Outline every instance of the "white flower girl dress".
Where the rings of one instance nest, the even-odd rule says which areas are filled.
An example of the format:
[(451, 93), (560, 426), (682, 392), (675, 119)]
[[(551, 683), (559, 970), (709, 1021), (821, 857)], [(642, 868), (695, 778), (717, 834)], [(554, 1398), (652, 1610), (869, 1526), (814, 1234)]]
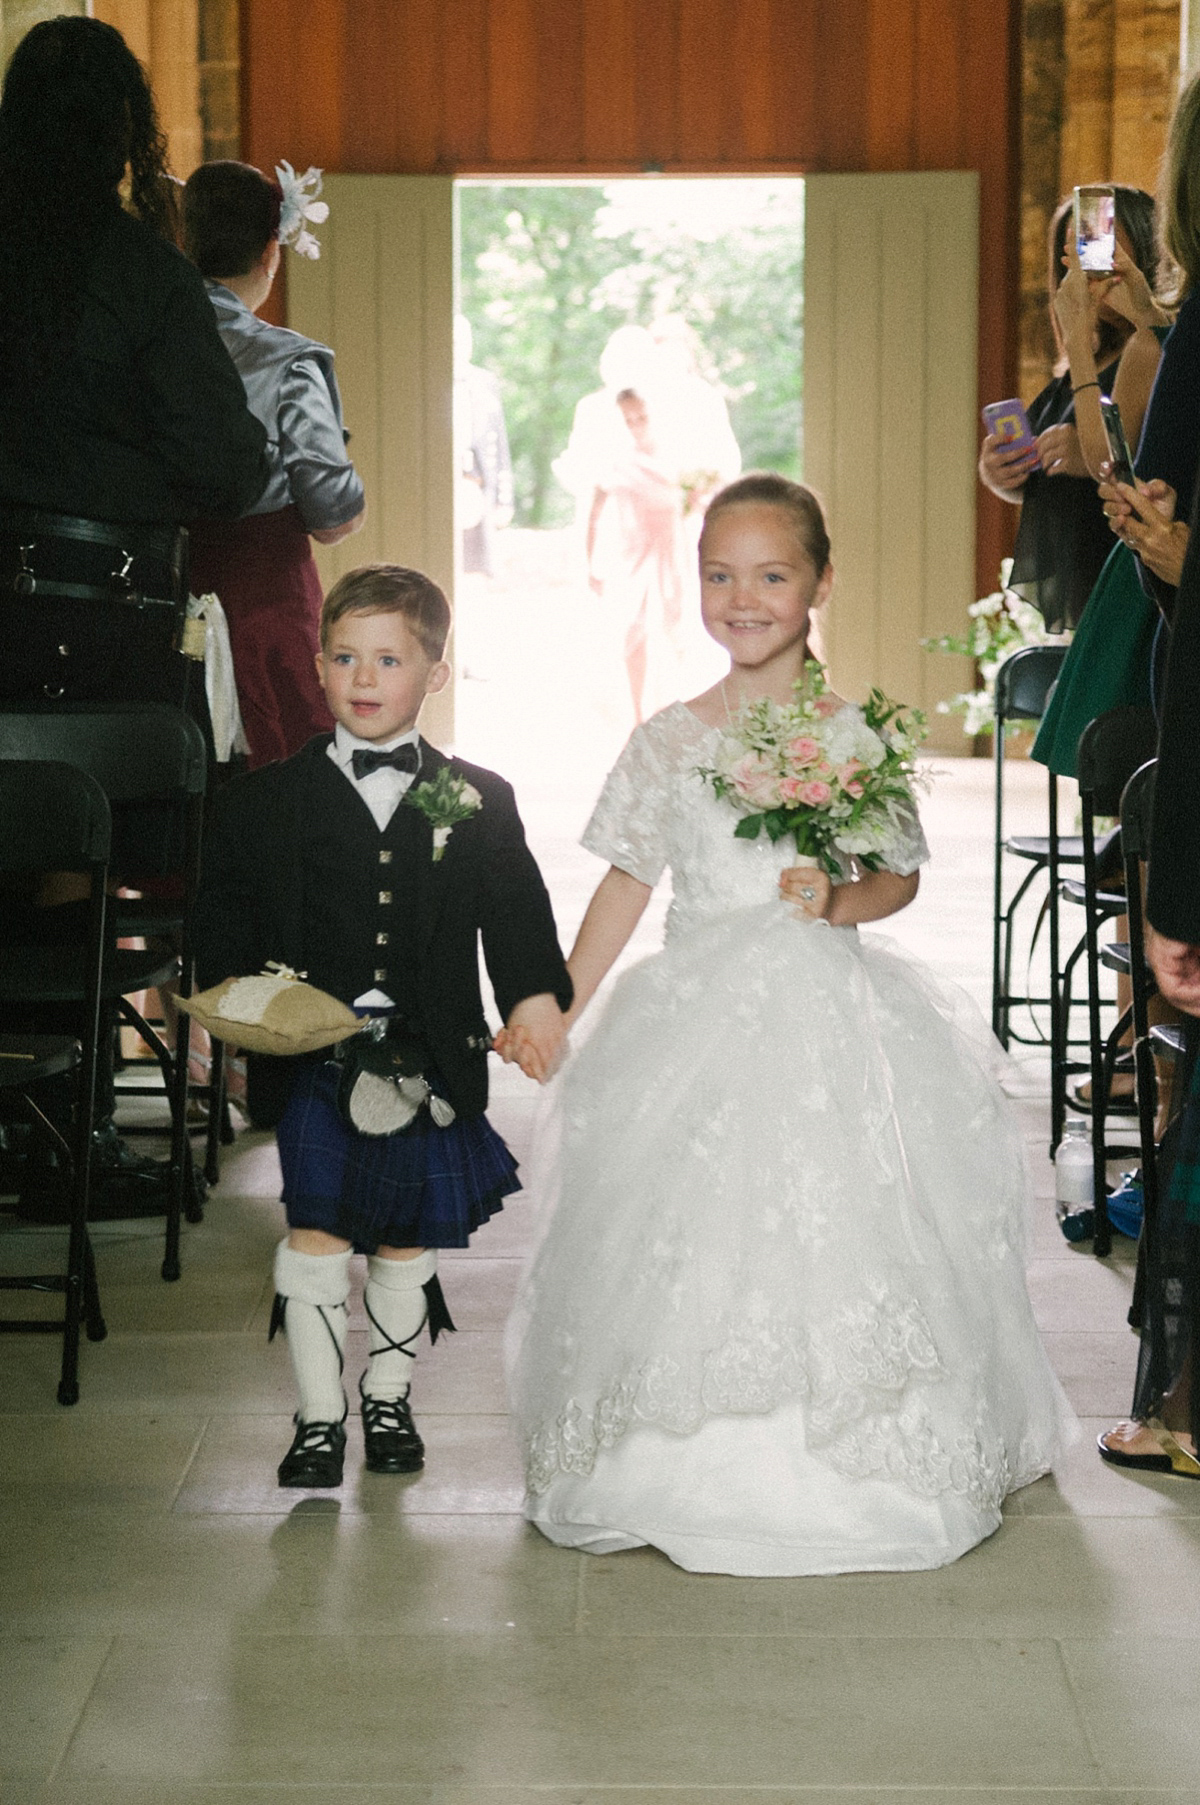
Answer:
[[(1074, 1422), (1036, 1334), (1024, 1278), (1026, 1188), (1020, 1143), (991, 1070), (993, 1043), (975, 1008), (877, 935), (798, 919), (776, 893), (779, 871), (796, 861), (792, 843), (734, 838), (735, 815), (695, 773), (712, 762), (719, 735), (677, 703), (636, 730), (607, 783), (583, 843), (647, 885), (670, 866), (674, 888), (665, 948), (619, 978), (597, 1025), (551, 1087), (532, 1173), (543, 1206), (542, 1233), (509, 1327), (510, 1393), (527, 1456), (527, 1516), (554, 1542), (601, 1553), (652, 1543), (685, 1569), (759, 1576), (934, 1567), (950, 1562), (998, 1528), (1003, 1497), (1046, 1471)], [(929, 855), (914, 812), (898, 824), (885, 864), (907, 874)]]

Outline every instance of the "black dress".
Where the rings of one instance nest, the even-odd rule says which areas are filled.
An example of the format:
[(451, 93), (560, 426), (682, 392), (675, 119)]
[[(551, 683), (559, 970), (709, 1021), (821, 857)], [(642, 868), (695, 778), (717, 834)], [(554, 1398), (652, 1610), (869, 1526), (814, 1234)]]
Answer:
[[(184, 700), (188, 665), (173, 645), (176, 624), (169, 611), (55, 595), (55, 584), (103, 588), (122, 559), (111, 544), (92, 545), (27, 526), (30, 515), (109, 523), (125, 530), (134, 587), (152, 598), (169, 594), (178, 574), (170, 568), (172, 529), (197, 516), (236, 516), (252, 504), (267, 482), (266, 433), (247, 408), (243, 386), (220, 339), (202, 279), (180, 252), (114, 204), (99, 234), (84, 285), (81, 317), (72, 343), (49, 371), (8, 374), (0, 384), (0, 699), (9, 700)], [(31, 543), (37, 594), (17, 594), (14, 585), (22, 564), (21, 543)]]
[[(1040, 611), (1052, 632), (1076, 626), (1114, 543), (1093, 479), (1049, 474), (1038, 468), (1027, 477), (1022, 494), (1021, 514), (1009, 586)], [(1027, 411), (1035, 436), (1057, 424), (1075, 424), (1075, 413), (1069, 373), (1065, 373), (1044, 388)], [(1115, 361), (1097, 373), (1102, 390), (1110, 394), (1118, 365)]]

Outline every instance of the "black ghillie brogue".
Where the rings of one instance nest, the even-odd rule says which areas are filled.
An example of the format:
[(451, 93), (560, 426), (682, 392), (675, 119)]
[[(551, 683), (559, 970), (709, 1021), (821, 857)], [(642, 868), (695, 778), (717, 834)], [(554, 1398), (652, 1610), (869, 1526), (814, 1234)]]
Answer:
[(424, 1443), (415, 1428), (407, 1399), (391, 1400), (377, 1399), (361, 1393), (366, 1469), (375, 1473), (398, 1474), (420, 1471), (424, 1464)]
[(302, 1489), (336, 1487), (342, 1483), (346, 1436), (343, 1424), (328, 1422), (297, 1422), (295, 1438), (278, 1469), (278, 1482), (281, 1487)]

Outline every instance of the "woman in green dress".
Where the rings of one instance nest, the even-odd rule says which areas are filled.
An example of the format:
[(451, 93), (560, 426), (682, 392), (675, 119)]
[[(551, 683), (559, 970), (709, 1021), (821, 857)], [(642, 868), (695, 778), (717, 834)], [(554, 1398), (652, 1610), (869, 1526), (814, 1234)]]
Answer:
[[(1076, 777), (1078, 740), (1087, 724), (1099, 714), (1120, 705), (1151, 706), (1151, 659), (1158, 614), (1142, 587), (1134, 556), (1126, 545), (1117, 540), (1090, 594), (1030, 755), (1059, 776)], [(1095, 479), (1110, 455), (1099, 404), (1101, 392), (1096, 370), (1097, 323), (1101, 308), (1121, 314), (1132, 327), (1119, 361), (1113, 390), (1128, 440), (1136, 445), (1150, 401), (1169, 318), (1154, 298), (1146, 274), (1118, 242), (1113, 277), (1090, 278), (1082, 271), (1071, 234), (1065, 244), (1066, 273), (1054, 296), (1053, 309), (1058, 335), (1068, 361), (1077, 424), (1076, 456)]]

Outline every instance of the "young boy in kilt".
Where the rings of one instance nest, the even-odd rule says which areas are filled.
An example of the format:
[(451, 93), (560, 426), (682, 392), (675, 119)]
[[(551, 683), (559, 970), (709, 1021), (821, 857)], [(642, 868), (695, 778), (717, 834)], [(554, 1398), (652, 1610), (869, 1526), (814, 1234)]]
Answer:
[(380, 1017), (379, 1032), (410, 1056), (415, 1045), (431, 1095), (402, 1133), (359, 1133), (337, 1096), (346, 1068), (326, 1053), (261, 1062), (273, 1104), (258, 1086), (256, 1114), (276, 1122), (288, 1233), (276, 1251), (276, 1321), (285, 1327), (299, 1396), (295, 1436), (278, 1470), (281, 1486), (335, 1486), (342, 1481), (347, 1407), (342, 1380), (352, 1253), (367, 1255), (368, 1366), (359, 1382), (367, 1469), (412, 1473), (423, 1465), (424, 1449), (407, 1404), (418, 1335), (450, 1325), (436, 1277), (438, 1247), (461, 1247), (518, 1186), (515, 1161), (486, 1118), (488, 1033), (479, 986), (479, 941), (505, 1028), (498, 1045), (532, 1077), (546, 1077), (560, 1048), (571, 991), (545, 886), (527, 844), (510, 786), (495, 774), (441, 754), (417, 733), (420, 705), (450, 678), (444, 654), (451, 613), (440, 588), (420, 572), (372, 565), (342, 577), (323, 603), (318, 672), (337, 726), (292, 757), (232, 782), (219, 796), (206, 844), (197, 936), (199, 981), (204, 986), (280, 961), (364, 1015)]

